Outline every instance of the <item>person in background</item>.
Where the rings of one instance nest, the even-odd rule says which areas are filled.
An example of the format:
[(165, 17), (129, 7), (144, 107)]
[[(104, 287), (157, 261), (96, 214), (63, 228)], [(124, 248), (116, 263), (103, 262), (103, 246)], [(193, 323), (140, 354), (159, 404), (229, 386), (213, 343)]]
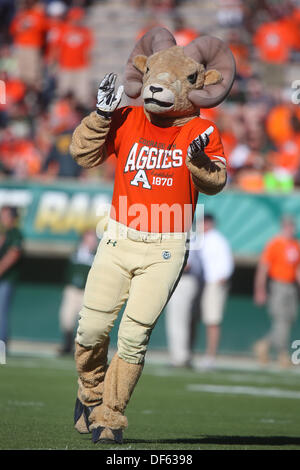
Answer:
[(42, 169), (43, 175), (51, 179), (59, 177), (64, 178), (75, 178), (80, 176), (82, 172), (82, 168), (72, 159), (69, 152), (69, 148), (73, 131), (80, 121), (80, 117), (81, 115), (77, 108), (77, 105), (73, 95), (69, 94), (56, 101), (51, 108), (49, 115), (49, 122), (53, 138), (53, 142), (45, 159)]
[[(276, 352), (279, 365), (283, 367), (289, 367), (291, 363), (290, 357), (288, 352), (291, 327), (297, 316), (298, 300), (297, 283), (300, 284), (300, 245), (295, 236), (295, 223), (293, 219), (287, 216), (283, 216), (281, 223), (281, 229), (280, 233), (270, 240), (263, 251), (256, 272), (254, 284), (254, 300), (257, 305), (261, 305), (268, 304), (268, 310), (271, 320), (271, 328), (267, 335), (254, 344), (254, 351), (259, 362), (265, 365), (269, 360), (269, 352), (273, 348)], [(268, 277), (270, 281), (269, 289), (267, 289), (267, 285)]]
[(50, 67), (55, 60), (57, 55), (57, 50), (60, 44), (61, 37), (63, 33), (63, 31), (67, 24), (65, 21), (65, 17), (67, 10), (66, 4), (61, 1), (52, 1), (47, 8), (47, 16), (48, 14), (47, 23), (46, 45), (45, 56), (46, 61)]
[(193, 304), (196, 298), (197, 294), (201, 288), (203, 280), (203, 275), (198, 253), (191, 246), (188, 261), (181, 278), (167, 306), (165, 321), (166, 321), (166, 329), (168, 348), (172, 367), (184, 367), (188, 368), (192, 367), (192, 336), (191, 331), (193, 318), (192, 313)]
[(10, 32), (13, 39), (18, 66), (19, 78), (28, 86), (35, 90), (40, 91), (42, 84), (42, 60), (41, 51), (44, 44), (47, 23), (43, 7), (40, 3), (35, 0), (23, 0), (20, 4), (20, 8), (13, 20), (10, 27)]
[(85, 285), (88, 273), (92, 264), (98, 243), (98, 240), (95, 231), (89, 230), (84, 233), (80, 242), (73, 254), (71, 256), (68, 265), (66, 280), (66, 286), (63, 292), (63, 296), (60, 308), (59, 315), (60, 328), (63, 335), (63, 341), (59, 353), (62, 355), (72, 353), (74, 341), (74, 332), (79, 312), (82, 306)]
[(43, 91), (44, 99), (49, 106), (55, 97), (56, 84), (57, 66), (57, 56), (62, 36), (67, 23), (66, 24), (65, 18), (67, 10), (66, 4), (64, 2), (55, 0), (49, 3), (46, 11), (48, 16), (47, 21), (47, 32), (45, 42), (45, 50), (44, 57), (46, 66), (44, 72), (44, 89)]
[(199, 34), (199, 33), (195, 30), (187, 25), (184, 18), (180, 16), (175, 16), (174, 20), (173, 21), (173, 34), (176, 41), (177, 45), (183, 47), (190, 43), (191, 42), (200, 35)]
[(80, 105), (86, 108), (91, 104), (90, 85), (90, 79), (89, 75), (90, 69), (90, 59), (91, 51), (94, 42), (91, 30), (83, 24), (85, 13), (83, 8), (75, 7), (70, 9), (67, 15), (67, 22), (63, 30), (57, 50), (57, 56), (58, 66), (57, 75), (58, 95), (63, 96), (69, 93), (73, 93), (76, 99)]
[(216, 227), (215, 217), (211, 214), (205, 214), (203, 224), (203, 240), (199, 254), (203, 270), (204, 284), (200, 302), (202, 320), (206, 328), (206, 351), (201, 363), (201, 368), (210, 369), (214, 368), (220, 337), (221, 327), (229, 286), (229, 281), (234, 269), (234, 264), (232, 252), (229, 244), (227, 240)]
[(35, 143), (32, 139), (30, 133), (30, 129), (28, 125), (25, 121), (12, 121), (10, 125), (2, 133), (0, 145), (0, 160), (14, 178), (18, 180), (23, 180), (28, 178), (37, 176), (39, 174), (41, 167), (41, 155)]
[(2, 206), (0, 213), (0, 222), (2, 230), (0, 237), (0, 340), (7, 344), (9, 333), (9, 313), (13, 294), (19, 271), (19, 262), (21, 257), (23, 237), (18, 225), (18, 213), (15, 207)]
[(10, 24), (15, 14), (16, 6), (16, 1), (14, 0), (0, 0), (0, 44), (7, 43), (9, 43), (10, 40), (9, 29)]

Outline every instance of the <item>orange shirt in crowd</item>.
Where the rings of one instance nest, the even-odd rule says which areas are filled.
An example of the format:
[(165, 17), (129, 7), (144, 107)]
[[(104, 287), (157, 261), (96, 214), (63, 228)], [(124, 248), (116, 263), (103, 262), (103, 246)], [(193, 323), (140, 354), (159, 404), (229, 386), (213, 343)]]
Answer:
[(281, 236), (277, 236), (270, 241), (265, 248), (262, 254), (261, 261), (269, 266), (269, 277), (274, 280), (281, 282), (293, 283), (296, 279), (296, 273), (300, 263), (300, 246), (298, 241), (294, 239), (288, 239)]
[(173, 32), (173, 35), (176, 41), (177, 45), (183, 47), (190, 43), (192, 41), (199, 36), (198, 32), (192, 29), (188, 28), (186, 28)]
[(254, 44), (257, 48), (259, 53), (260, 59), (267, 62), (280, 63), (284, 63), (288, 60), (290, 52), (291, 47), (292, 47), (290, 34), (287, 31), (286, 25), (279, 21), (277, 22), (264, 23), (260, 26), (256, 32), (254, 36)]
[(282, 144), (277, 152), (272, 152), (270, 155), (271, 162), (273, 166), (278, 168), (282, 168), (286, 170), (291, 174), (296, 174), (300, 166), (300, 136), (299, 136), (292, 140), (288, 140)]
[(26, 90), (26, 87), (22, 81), (18, 79), (13, 78), (5, 80), (5, 104), (0, 104), (0, 110), (5, 109), (10, 106), (20, 101), (24, 98)]
[(234, 43), (230, 43), (232, 44), (229, 44), (232, 54), (233, 53), (236, 63), (237, 71), (240, 75), (244, 77), (248, 77), (251, 76), (252, 72), (252, 67), (249, 60), (249, 51), (248, 47), (241, 43), (240, 44)]
[(59, 46), (60, 48), (58, 61), (61, 68), (74, 70), (87, 67), (89, 64), (89, 54), (93, 44), (93, 39), (91, 31), (86, 27), (69, 24), (65, 26), (61, 37)]
[(10, 31), (13, 37), (14, 43), (17, 45), (34, 47), (39, 48), (43, 47), (44, 40), (44, 36), (46, 29), (46, 18), (44, 13), (41, 8), (33, 7), (33, 8), (22, 11), (16, 14), (15, 18), (12, 22)]
[(28, 176), (33, 176), (39, 174), (41, 167), (41, 157), (33, 142), (29, 140), (25, 139), (19, 139), (8, 142), (3, 142), (1, 146), (0, 145), (1, 160), (7, 168), (14, 172), (19, 168), (24, 168), (25, 172)]
[(49, 123), (51, 128), (51, 132), (56, 134), (76, 127), (80, 120), (78, 113), (74, 109), (71, 105), (68, 99), (61, 98), (52, 105), (49, 115)]
[(296, 113), (298, 120), (300, 120), (300, 111), (299, 106), (295, 105), (291, 108), (291, 105), (283, 104), (273, 107), (267, 118), (266, 127), (268, 134), (273, 141), (278, 145), (282, 144), (288, 140), (292, 140), (296, 137), (296, 133), (293, 128), (291, 123), (292, 111)]
[(55, 59), (57, 57), (62, 37), (65, 27), (66, 29), (67, 22), (62, 20), (58, 18), (49, 18), (47, 23), (46, 46), (45, 56), (47, 60)]
[[(197, 136), (212, 126), (213, 130), (205, 151), (212, 160), (226, 161), (219, 133), (215, 125), (210, 121), (197, 117), (192, 120), (185, 125), (166, 128), (161, 128), (150, 123), (145, 115), (143, 107), (125, 107), (117, 110), (113, 116), (110, 133), (108, 137), (108, 155), (115, 154), (117, 158), (116, 174), (112, 204), (111, 217), (123, 224), (142, 231), (151, 232), (182, 232), (190, 229), (191, 221), (197, 201), (198, 193), (193, 184), (191, 175), (185, 163), (188, 146)], [(166, 210), (166, 219), (157, 216), (157, 209), (163, 205), (162, 210)], [(168, 208), (174, 211), (169, 218)]]
[(253, 168), (249, 168), (241, 171), (237, 174), (235, 182), (238, 188), (242, 191), (252, 193), (260, 193), (264, 191), (264, 182), (263, 175), (258, 170)]
[(299, 21), (293, 11), (292, 16), (281, 19), (279, 23), (280, 23), (286, 41), (292, 49), (299, 50), (300, 48), (300, 36)]

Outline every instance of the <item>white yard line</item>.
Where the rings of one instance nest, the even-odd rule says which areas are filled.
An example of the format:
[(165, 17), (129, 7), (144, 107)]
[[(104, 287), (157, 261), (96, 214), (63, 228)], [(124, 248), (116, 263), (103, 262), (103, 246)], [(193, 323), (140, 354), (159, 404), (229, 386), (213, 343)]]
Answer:
[(279, 389), (277, 388), (265, 388), (246, 386), (235, 386), (223, 385), (201, 384), (188, 384), (185, 389), (192, 392), (201, 392), (223, 394), (244, 395), (261, 396), (277, 398), (300, 399), (300, 391)]
[(28, 401), (22, 401), (12, 400), (8, 400), (7, 404), (8, 406), (17, 407), (32, 407), (36, 408), (37, 407), (41, 407), (45, 406), (45, 404), (44, 402)]

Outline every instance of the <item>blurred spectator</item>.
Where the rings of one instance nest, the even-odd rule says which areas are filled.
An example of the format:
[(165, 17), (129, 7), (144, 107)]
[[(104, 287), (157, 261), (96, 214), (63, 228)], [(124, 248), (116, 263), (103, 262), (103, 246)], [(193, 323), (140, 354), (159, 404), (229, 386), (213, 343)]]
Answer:
[(190, 330), (196, 328), (196, 324), (192, 318), (192, 306), (200, 290), (200, 305), (198, 304), (197, 312), (201, 311), (201, 317), (206, 329), (206, 351), (201, 363), (202, 368), (209, 369), (214, 368), (219, 342), (222, 319), (228, 291), (228, 282), (233, 272), (234, 265), (231, 250), (228, 242), (225, 238), (215, 227), (215, 218), (210, 214), (205, 214), (203, 228), (203, 237), (198, 237), (192, 245), (186, 269), (168, 304), (167, 310), (166, 323), (168, 344), (172, 365), (176, 366), (187, 367), (191, 366), (192, 342), (195, 336), (195, 332)]
[(43, 166), (43, 172), (48, 178), (54, 179), (58, 177), (67, 178), (74, 178), (78, 177), (82, 173), (82, 169), (71, 157), (69, 151), (73, 129), (69, 129), (61, 132), (56, 135), (54, 143), (52, 146)]
[(41, 167), (41, 156), (30, 136), (30, 130), (28, 126), (25, 122), (12, 122), (9, 127), (6, 128), (2, 135), (2, 140), (0, 143), (0, 159), (2, 163), (16, 179), (26, 179), (35, 176), (40, 173)]
[(47, 62), (51, 65), (55, 62), (57, 55), (57, 51), (59, 47), (63, 31), (66, 25), (65, 19), (65, 15), (67, 10), (65, 3), (61, 1), (52, 1), (49, 5), (47, 9), (48, 18), (47, 23), (46, 45), (45, 56)]
[(257, 30), (253, 38), (253, 42), (257, 50), (260, 60), (273, 63), (286, 63), (290, 57), (292, 50), (300, 50), (300, 37), (299, 26), (292, 16), (290, 17), (286, 16), (273, 22), (262, 23)]
[(239, 30), (235, 29), (230, 31), (226, 38), (232, 53), (233, 53), (236, 63), (237, 74), (242, 77), (246, 78), (250, 78), (253, 72), (250, 60), (250, 51), (248, 46), (245, 41), (242, 40)]
[(14, 48), (18, 64), (18, 70), (20, 79), (27, 85), (38, 90), (42, 87), (42, 69), (41, 50), (44, 44), (46, 29), (46, 19), (43, 8), (37, 0), (23, 0), (15, 17), (12, 22), (10, 31), (13, 38)]
[(51, 102), (54, 98), (56, 85), (57, 62), (58, 53), (64, 29), (65, 29), (66, 25), (65, 17), (67, 9), (66, 5), (61, 1), (52, 1), (47, 8), (47, 13), (48, 17), (47, 22), (47, 29), (45, 49), (45, 60), (46, 64), (44, 78), (44, 89), (43, 91), (45, 99), (47, 103)]
[(89, 68), (90, 66), (90, 55), (93, 44), (93, 38), (91, 30), (83, 25), (84, 15), (84, 10), (80, 8), (73, 8), (68, 12), (67, 19), (68, 21), (63, 30), (58, 51), (58, 73), (57, 77), (58, 83), (58, 91), (59, 97), (71, 92), (83, 107), (88, 108), (91, 104)]
[(274, 142), (278, 147), (288, 141), (294, 141), (300, 139), (300, 110), (298, 106), (291, 103), (283, 102), (272, 108), (267, 118), (266, 123), (266, 129), (269, 136)]
[(218, 0), (217, 17), (218, 22), (220, 26), (225, 27), (236, 27), (241, 26), (244, 18), (244, 8), (242, 0)]
[(12, 207), (2, 206), (0, 213), (0, 222), (2, 229), (0, 237), (0, 340), (7, 343), (9, 335), (9, 315), (15, 284), (18, 278), (19, 269), (19, 265), (22, 249), (22, 234), (18, 227), (18, 214), (16, 209)]
[(202, 287), (203, 281), (203, 273), (201, 263), (199, 259), (199, 254), (195, 251), (200, 249), (197, 243), (193, 243), (189, 255), (188, 261), (181, 278), (176, 288), (167, 305), (166, 316), (165, 318), (168, 349), (172, 366), (177, 367), (192, 367), (192, 334), (191, 330), (193, 326), (192, 309), (195, 299)]
[(66, 286), (63, 292), (63, 296), (59, 314), (60, 328), (63, 335), (63, 342), (60, 350), (60, 354), (68, 354), (72, 352), (74, 340), (74, 332), (79, 313), (82, 307), (85, 283), (96, 252), (98, 241), (95, 231), (89, 230), (83, 234), (82, 238), (76, 249), (70, 258), (66, 278)]
[(205, 214), (203, 228), (204, 235), (203, 240), (199, 254), (203, 270), (204, 285), (201, 297), (201, 317), (203, 322), (206, 327), (206, 352), (201, 364), (203, 368), (210, 369), (214, 367), (220, 338), (221, 328), (225, 306), (229, 288), (229, 281), (234, 269), (234, 265), (233, 258), (230, 246), (226, 238), (217, 230), (215, 218), (212, 214)]
[(268, 23), (263, 23), (258, 29), (253, 39), (254, 45), (256, 46), (257, 50), (260, 60), (268, 62), (284, 63), (288, 60), (290, 52), (290, 45), (285, 33), (285, 29), (283, 29), (280, 23), (274, 22)]
[(15, 12), (15, 0), (0, 0), (0, 44), (8, 43), (9, 41), (9, 26), (14, 16)]
[(185, 46), (199, 36), (199, 33), (193, 29), (187, 26), (186, 22), (184, 18), (180, 16), (176, 16), (174, 19), (173, 24), (173, 34), (175, 38), (177, 45), (180, 46), (184, 47)]
[(52, 104), (49, 110), (49, 123), (52, 134), (56, 134), (65, 130), (74, 129), (79, 123), (82, 118), (82, 114), (80, 110), (73, 94), (71, 93), (66, 94), (66, 95), (52, 103)]
[[(271, 328), (268, 334), (254, 345), (254, 351), (260, 363), (264, 364), (269, 361), (269, 350), (274, 349), (277, 355), (278, 362), (280, 366), (287, 367), (291, 365), (289, 354), (289, 343), (291, 327), (293, 323), (296, 319), (298, 307), (298, 295), (296, 283), (300, 284), (300, 245), (295, 236), (296, 227), (294, 221), (289, 217), (285, 216), (282, 220), (280, 233), (269, 241), (262, 254), (256, 272), (254, 286), (254, 299), (257, 305), (264, 305), (267, 301), (269, 314), (271, 321)], [(268, 277), (270, 281), (269, 289), (267, 291), (267, 283)]]
[(19, 106), (23, 103), (25, 98), (26, 88), (23, 82), (19, 79), (15, 77), (9, 75), (5, 72), (0, 72), (0, 79), (5, 85), (5, 90), (0, 90), (0, 94), (4, 96), (4, 100), (0, 99), (0, 127), (5, 127), (8, 125), (9, 119), (15, 116), (19, 116)]

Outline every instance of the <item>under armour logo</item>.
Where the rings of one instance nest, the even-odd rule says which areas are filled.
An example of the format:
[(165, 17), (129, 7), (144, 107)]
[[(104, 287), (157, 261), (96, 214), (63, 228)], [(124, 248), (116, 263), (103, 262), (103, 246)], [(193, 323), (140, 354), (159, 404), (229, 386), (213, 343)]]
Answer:
[(111, 244), (115, 247), (117, 243), (117, 241), (114, 241), (110, 239), (107, 241), (107, 245)]

